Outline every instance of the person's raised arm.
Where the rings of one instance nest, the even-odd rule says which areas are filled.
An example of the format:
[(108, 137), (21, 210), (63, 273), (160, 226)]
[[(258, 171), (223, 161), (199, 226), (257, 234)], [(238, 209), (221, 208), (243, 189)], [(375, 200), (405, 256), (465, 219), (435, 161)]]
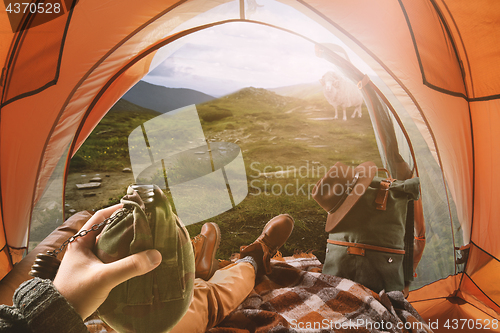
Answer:
[[(96, 233), (89, 232), (86, 236), (77, 239), (69, 245), (63, 258), (59, 269), (54, 281), (54, 285), (58, 290), (74, 308), (83, 320), (93, 313), (104, 301), (112, 289), (119, 284), (133, 277), (145, 274), (158, 266), (161, 261), (161, 253), (154, 249), (131, 255), (115, 262), (104, 264), (95, 256), (92, 250), (96, 240)], [(87, 229), (101, 222), (123, 206), (119, 204), (96, 212), (82, 228)]]

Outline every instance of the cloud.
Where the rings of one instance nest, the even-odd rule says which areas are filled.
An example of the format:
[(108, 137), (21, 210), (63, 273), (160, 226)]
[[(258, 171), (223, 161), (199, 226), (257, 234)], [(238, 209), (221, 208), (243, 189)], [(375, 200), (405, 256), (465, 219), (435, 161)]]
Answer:
[(172, 63), (169, 63), (162, 66), (160, 66), (155, 69), (148, 74), (151, 77), (155, 76), (168, 78), (169, 77), (175, 77), (177, 73), (175, 66), (172, 66)]
[(269, 27), (252, 24), (233, 23), (198, 32), (190, 36), (189, 40), (184, 40), (182, 46), (174, 45), (175, 50), (144, 79), (155, 84), (161, 82), (192, 89), (196, 86), (200, 86), (201, 82), (214, 82), (214, 84), (202, 84), (210, 90), (204, 92), (218, 95), (228, 93), (247, 86), (251, 86), (269, 88), (314, 81), (321, 77), (323, 73), (330, 69), (332, 65), (323, 60), (316, 57), (314, 53), (314, 44), (291, 34)]
[[(270, 26), (243, 22), (233, 22), (219, 25), (199, 31), (175, 41), (159, 50), (153, 62), (156, 67), (144, 80), (152, 83), (165, 85), (169, 87), (181, 87), (199, 90), (211, 95), (220, 96), (248, 86), (272, 88), (316, 81), (327, 71), (334, 69), (334, 65), (315, 55), (315, 44), (305, 38)], [(291, 7), (269, 0), (258, 0), (259, 7), (248, 13), (250, 19), (254, 19), (297, 31), (309, 38), (313, 38), (317, 41), (341, 44), (340, 40), (318, 24)], [(193, 20), (197, 22), (207, 21), (211, 13), (201, 14)], [(219, 6), (212, 10), (221, 16), (223, 6)], [(237, 8), (232, 5), (226, 7), (233, 11)], [(347, 49), (350, 57), (357, 57)], [(193, 22), (186, 22), (186, 25), (197, 25)]]

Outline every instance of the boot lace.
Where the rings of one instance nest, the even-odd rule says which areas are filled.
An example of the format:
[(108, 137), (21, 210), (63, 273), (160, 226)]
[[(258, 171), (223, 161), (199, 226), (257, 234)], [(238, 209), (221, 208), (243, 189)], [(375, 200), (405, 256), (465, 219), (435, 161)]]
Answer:
[(198, 243), (201, 239), (202, 241), (203, 236), (200, 234), (197, 235), (190, 241), (194, 244)]

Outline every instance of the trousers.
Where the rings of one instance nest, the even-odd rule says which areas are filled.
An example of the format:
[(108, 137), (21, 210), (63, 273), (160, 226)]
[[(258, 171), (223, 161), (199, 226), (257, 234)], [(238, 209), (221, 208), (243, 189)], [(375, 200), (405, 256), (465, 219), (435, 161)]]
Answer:
[(255, 270), (251, 263), (244, 262), (229, 265), (215, 272), (211, 279), (207, 281), (197, 278), (194, 283), (194, 291), (191, 303), (185, 315), (171, 331), (172, 333), (203, 332), (213, 327), (219, 323), (240, 304), (241, 304), (250, 293), (254, 287), (255, 281)]

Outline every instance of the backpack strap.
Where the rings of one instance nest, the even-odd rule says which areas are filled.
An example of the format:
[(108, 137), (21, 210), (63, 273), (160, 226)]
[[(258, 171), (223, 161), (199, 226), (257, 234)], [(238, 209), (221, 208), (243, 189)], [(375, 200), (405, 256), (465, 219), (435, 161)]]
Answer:
[(405, 255), (403, 259), (403, 263), (404, 281), (413, 281), (414, 277), (414, 215), (414, 201), (409, 199), (408, 204), (406, 222), (404, 242), (405, 250)]
[(378, 193), (377, 193), (375, 201), (377, 210), (386, 210), (387, 199), (388, 197), (389, 189), (391, 185), (395, 180), (391, 176), (388, 170), (383, 168), (379, 168), (379, 171), (383, 171), (387, 173), (388, 177), (380, 182), (380, 185)]
[[(414, 217), (414, 200), (409, 200), (408, 203), (405, 228), (404, 245), (404, 257), (403, 261), (404, 281), (412, 281), (414, 278)], [(386, 210), (386, 205), (390, 186), (396, 180), (391, 177), (390, 173), (387, 169), (379, 168), (379, 171), (383, 171), (387, 174), (387, 178), (381, 181), (378, 193), (377, 193), (375, 201), (377, 210)]]
[(348, 249), (348, 253), (358, 255), (364, 256), (364, 249), (372, 250), (389, 253), (400, 254), (405, 254), (405, 250), (395, 249), (384, 247), (360, 243), (347, 242), (328, 239), (327, 240), (328, 243), (347, 247)]

